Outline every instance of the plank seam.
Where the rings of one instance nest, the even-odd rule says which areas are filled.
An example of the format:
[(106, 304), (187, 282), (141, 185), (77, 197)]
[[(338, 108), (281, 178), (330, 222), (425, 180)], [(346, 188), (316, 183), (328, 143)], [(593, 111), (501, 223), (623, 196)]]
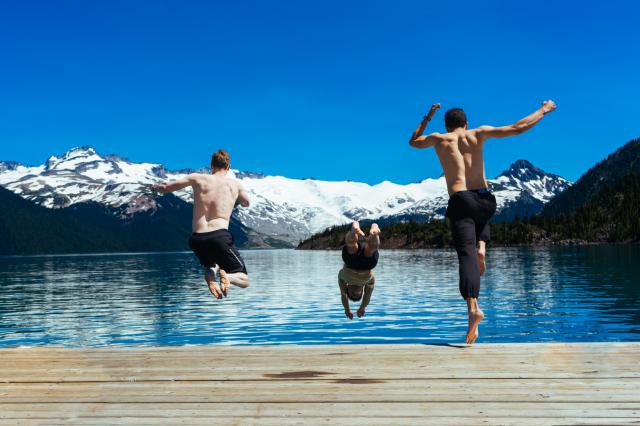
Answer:
[(449, 404), (480, 404), (484, 403), (517, 404), (529, 403), (546, 404), (640, 404), (640, 399), (631, 401), (605, 400), (580, 401), (572, 400), (507, 400), (503, 401), (489, 400), (376, 400), (370, 400), (366, 401), (356, 400), (346, 400), (342, 399), (338, 401), (332, 400), (298, 401), (294, 402), (290, 401), (268, 400), (249, 400), (218, 402), (198, 401), (140, 401), (130, 402), (87, 400), (64, 401), (48, 400), (5, 402), (0, 403), (0, 407), (7, 405), (59, 404), (109, 404), (128, 405), (151, 404), (199, 404), (218, 405), (241, 404), (325, 404), (367, 404), (371, 403), (380, 404), (421, 404), (426, 403)]
[(445, 377), (412, 377), (408, 378), (400, 377), (389, 378), (373, 377), (341, 377), (337, 374), (334, 378), (294, 378), (280, 379), (276, 378), (224, 379), (154, 379), (112, 380), (66, 380), (44, 381), (4, 381), (0, 380), (0, 384), (61, 384), (84, 383), (169, 383), (192, 382), (200, 383), (203, 382), (285, 382), (308, 381), (363, 380), (378, 380), (387, 382), (396, 381), (457, 381), (480, 380), (595, 380), (610, 380), (614, 379), (633, 380), (640, 380), (640, 376), (605, 376), (591, 377), (587, 376), (571, 377), (463, 377), (457, 377), (453, 378)]

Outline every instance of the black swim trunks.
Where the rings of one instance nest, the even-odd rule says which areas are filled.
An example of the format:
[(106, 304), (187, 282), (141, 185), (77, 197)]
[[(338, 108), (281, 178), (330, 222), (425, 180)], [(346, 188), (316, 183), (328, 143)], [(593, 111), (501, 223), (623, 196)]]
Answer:
[(240, 272), (247, 273), (245, 264), (234, 244), (234, 237), (228, 230), (224, 229), (203, 233), (193, 233), (189, 240), (189, 246), (198, 258), (203, 267), (210, 268), (217, 265), (227, 273), (233, 273)]
[(450, 219), (454, 244), (459, 260), (459, 289), (463, 298), (477, 298), (480, 290), (480, 274), (477, 256), (477, 241), (483, 241), (487, 242), (490, 240), (489, 221), (496, 210), (496, 199), (487, 189), (471, 190), (457, 192), (451, 195), (446, 213), (446, 217)]
[(358, 250), (355, 254), (350, 254), (347, 249), (347, 246), (345, 245), (342, 250), (342, 257), (343, 261), (348, 268), (359, 271), (371, 270), (375, 268), (378, 262), (379, 257), (379, 253), (377, 250), (373, 252), (372, 256), (368, 257), (364, 255), (365, 245), (358, 243)]

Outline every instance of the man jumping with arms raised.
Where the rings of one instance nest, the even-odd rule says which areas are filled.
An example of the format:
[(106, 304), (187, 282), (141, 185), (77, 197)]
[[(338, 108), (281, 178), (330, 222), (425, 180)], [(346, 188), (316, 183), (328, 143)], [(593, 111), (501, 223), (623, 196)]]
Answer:
[[(211, 174), (193, 173), (175, 181), (154, 185), (154, 189), (163, 193), (176, 191), (188, 186), (192, 186), (194, 203), (192, 226), (193, 233), (189, 240), (189, 245), (198, 258), (204, 269), (204, 276), (210, 291), (218, 300), (227, 295), (229, 283), (244, 288), (249, 287), (249, 280), (244, 262), (234, 244), (234, 238), (228, 230), (230, 217), (234, 208), (239, 205), (245, 207), (249, 207), (249, 198), (239, 181), (230, 178), (226, 175), (230, 167), (230, 159), (228, 153), (223, 150), (219, 150), (212, 156), (211, 165)], [(216, 280), (216, 275), (219, 275), (219, 286)]]
[(462, 297), (466, 300), (468, 308), (468, 328), (466, 338), (466, 344), (473, 344), (478, 336), (478, 325), (484, 315), (478, 304), (481, 272), (484, 272), (484, 242), (488, 242), (490, 238), (488, 221), (496, 211), (496, 200), (489, 190), (484, 171), (483, 149), (485, 141), (491, 138), (499, 138), (518, 135), (532, 128), (548, 113), (556, 109), (555, 103), (549, 100), (542, 103), (541, 107), (531, 114), (511, 125), (499, 127), (483, 126), (469, 130), (466, 115), (461, 108), (450, 109), (445, 115), (445, 126), (448, 133), (434, 133), (424, 136), (423, 132), (435, 113), (440, 107), (439, 103), (434, 104), (413, 133), (409, 143), (414, 148), (427, 148), (434, 147), (445, 175), (449, 197), (446, 217), (450, 218), (454, 245), (459, 259), (459, 286)]

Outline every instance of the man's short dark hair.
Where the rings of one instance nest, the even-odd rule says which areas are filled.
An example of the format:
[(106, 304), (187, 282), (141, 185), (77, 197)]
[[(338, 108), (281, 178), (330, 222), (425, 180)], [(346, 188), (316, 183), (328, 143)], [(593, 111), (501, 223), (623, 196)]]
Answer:
[(359, 294), (359, 297), (356, 298), (352, 296), (349, 290), (349, 286), (347, 286), (347, 292), (346, 292), (348, 297), (351, 301), (356, 302), (360, 301), (362, 299), (364, 292), (362, 287), (362, 290)]
[(460, 127), (464, 127), (467, 123), (467, 118), (465, 112), (460, 108), (452, 108), (446, 112), (444, 119), (445, 119), (445, 127), (450, 131)]
[(230, 164), (230, 158), (228, 153), (224, 150), (217, 150), (213, 155), (211, 161), (211, 168), (214, 170), (227, 169)]

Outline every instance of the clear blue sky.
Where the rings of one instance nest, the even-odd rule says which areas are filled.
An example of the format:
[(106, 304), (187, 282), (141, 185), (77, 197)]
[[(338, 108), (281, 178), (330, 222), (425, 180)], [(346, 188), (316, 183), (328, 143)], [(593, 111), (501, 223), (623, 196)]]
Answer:
[[(611, 151), (640, 134), (640, 40), (639, 1), (481, 1), (316, 2), (286, 1), (255, 2), (131, 1), (48, 1), (4, 0), (0, 6), (0, 159), (37, 164), (76, 145), (90, 145), (103, 153), (116, 153), (137, 161), (163, 162), (169, 169), (207, 165), (212, 151), (221, 146), (231, 151), (233, 167), (262, 173), (336, 180), (347, 179), (374, 183), (384, 180), (406, 183), (441, 174), (433, 150), (412, 150), (406, 142), (430, 103), (441, 102), (444, 110), (459, 105), (467, 111), (471, 126), (508, 124), (535, 109), (543, 99), (553, 98), (560, 108), (526, 136), (490, 142), (486, 154), (487, 174), (492, 178), (517, 158), (525, 158), (546, 170), (574, 179)], [(443, 131), (442, 113), (432, 121), (432, 131)]]

